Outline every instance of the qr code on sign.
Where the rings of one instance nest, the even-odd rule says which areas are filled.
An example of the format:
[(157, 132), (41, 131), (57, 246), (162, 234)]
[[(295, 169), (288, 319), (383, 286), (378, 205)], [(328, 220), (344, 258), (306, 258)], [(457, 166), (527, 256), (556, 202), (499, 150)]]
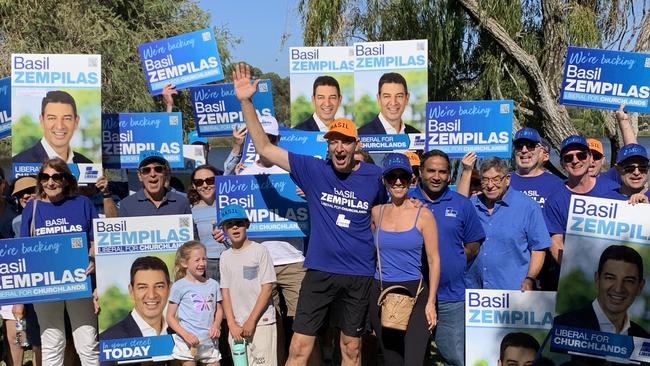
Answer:
[(211, 39), (211, 33), (209, 32), (204, 32), (203, 31), (202, 36), (203, 41), (210, 41)]
[(187, 227), (191, 226), (190, 217), (183, 217), (179, 218), (179, 227)]
[(83, 242), (82, 238), (71, 238), (71, 248), (76, 249), (82, 248), (83, 246)]
[(91, 67), (97, 67), (99, 63), (99, 59), (96, 57), (90, 57), (88, 60), (88, 66)]
[(416, 46), (416, 50), (419, 51), (424, 51), (425, 49), (425, 47), (426, 43), (424, 42), (417, 42)]
[(268, 85), (266, 84), (260, 83), (259, 86), (259, 92), (268, 92)]
[(645, 58), (644, 65), (645, 68), (649, 68), (650, 66), (650, 58)]
[(169, 119), (169, 124), (172, 126), (178, 125), (178, 116), (170, 116)]
[(510, 105), (508, 104), (500, 104), (500, 113), (505, 114), (510, 112)]

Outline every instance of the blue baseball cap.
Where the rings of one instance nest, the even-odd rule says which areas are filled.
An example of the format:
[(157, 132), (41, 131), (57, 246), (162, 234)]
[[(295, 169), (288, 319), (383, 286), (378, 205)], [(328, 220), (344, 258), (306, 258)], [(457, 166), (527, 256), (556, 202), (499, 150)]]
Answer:
[(560, 155), (562, 155), (565, 150), (569, 147), (573, 145), (577, 145), (583, 148), (583, 150), (589, 151), (589, 146), (585, 138), (585, 137), (577, 135), (570, 135), (570, 136), (566, 138), (561, 142), (560, 151)]
[(200, 137), (197, 130), (193, 130), (188, 133), (188, 143), (191, 144), (199, 143), (202, 144), (208, 144), (208, 139), (204, 137)]
[(398, 169), (402, 169), (412, 174), (413, 173), (409, 158), (405, 154), (399, 153), (389, 153), (384, 157), (383, 162), (383, 169), (382, 176), (393, 170)]
[(231, 220), (236, 220), (241, 219), (245, 220), (249, 222), (249, 220), (243, 207), (237, 204), (230, 204), (220, 209), (219, 214), (219, 221), (218, 226), (222, 226), (224, 222)]
[(541, 138), (537, 130), (533, 128), (528, 127), (524, 127), (516, 132), (513, 142), (515, 142), (519, 140), (524, 139), (532, 141), (536, 143), (540, 143), (541, 142)]
[(619, 165), (624, 161), (629, 158), (637, 156), (641, 157), (647, 161), (649, 160), (646, 148), (638, 144), (632, 143), (624, 146), (619, 150), (616, 164)]
[(159, 151), (153, 150), (145, 150), (140, 153), (139, 158), (140, 162), (138, 168), (145, 166), (154, 162), (157, 162), (165, 166), (169, 166), (168, 162), (165, 158)]

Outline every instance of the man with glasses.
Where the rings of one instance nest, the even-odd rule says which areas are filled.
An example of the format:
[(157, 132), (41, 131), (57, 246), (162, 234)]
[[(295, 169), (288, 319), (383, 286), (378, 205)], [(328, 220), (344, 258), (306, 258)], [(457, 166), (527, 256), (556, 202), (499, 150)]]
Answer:
[(645, 186), (648, 176), (649, 161), (646, 148), (641, 145), (637, 144), (628, 144), (621, 148), (617, 156), (617, 162), (615, 167), (619, 176), (621, 181), (621, 186), (615, 191), (620, 194), (619, 200), (629, 200), (633, 195), (635, 196), (634, 203), (648, 203), (649, 199), (648, 192)]
[(588, 138), (587, 141), (592, 157), (592, 164), (590, 165), (589, 172), (590, 175), (595, 178), (601, 173), (602, 167), (605, 161), (604, 151), (602, 143), (598, 140), (594, 138)]
[(470, 199), (485, 230), (485, 239), (476, 259), (467, 271), (465, 279), (468, 288), (484, 289), (531, 290), (535, 288), (537, 277), (544, 261), (545, 253), (550, 243), (541, 208), (533, 199), (510, 187), (510, 177), (508, 166), (503, 159), (493, 157), (484, 160), (480, 168), (482, 193)]
[(191, 214), (191, 209), (188, 201), (186, 197), (171, 190), (165, 187), (170, 171), (169, 164), (162, 154), (157, 151), (150, 150), (140, 153), (140, 162), (137, 173), (139, 181), (143, 183), (143, 188), (120, 202), (119, 217), (163, 215)]
[(516, 169), (511, 175), (510, 184), (512, 188), (517, 190), (532, 198), (543, 208), (546, 201), (551, 194), (559, 189), (562, 184), (562, 180), (554, 174), (548, 172), (543, 168), (545, 160), (545, 148), (542, 144), (542, 140), (537, 130), (533, 128), (525, 127), (516, 132), (513, 144)]

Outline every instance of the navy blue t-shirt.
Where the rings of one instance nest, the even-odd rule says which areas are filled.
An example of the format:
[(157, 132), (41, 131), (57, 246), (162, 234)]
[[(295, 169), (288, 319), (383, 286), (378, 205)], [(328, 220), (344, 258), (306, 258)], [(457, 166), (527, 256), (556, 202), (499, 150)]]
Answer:
[(540, 175), (532, 177), (521, 176), (514, 172), (511, 173), (510, 185), (512, 188), (521, 192), (535, 200), (543, 210), (545, 203), (551, 195), (558, 191), (564, 183), (560, 178), (553, 174), (546, 171)]
[[(92, 202), (86, 196), (75, 196), (66, 198), (61, 201), (54, 203), (39, 200), (36, 206), (36, 212), (34, 222), (35, 232), (34, 236), (53, 235), (82, 232), (86, 233), (87, 239), (89, 243), (93, 240), (93, 231), (92, 220), (98, 216)], [(32, 207), (35, 200), (30, 200), (24, 209), (22, 215), (21, 232), (20, 237), (31, 237), (30, 228), (32, 220)]]
[(440, 260), (440, 278), (437, 293), (437, 301), (451, 301), (456, 302), (465, 300), (465, 290), (464, 273), (466, 268), (467, 260), (464, 248), (466, 243), (481, 241), (486, 237), (479, 218), (470, 200), (462, 195), (447, 188), (438, 199), (432, 201), (428, 199), (419, 187), (411, 190), (410, 195), (423, 201), (433, 213), (435, 218), (438, 232), (438, 244)]
[(311, 232), (304, 267), (337, 274), (372, 276), (375, 270), (375, 250), (372, 233), (370, 227), (372, 206), (384, 202), (386, 194), (381, 181), (381, 169), (377, 166), (361, 162), (360, 167), (351, 173), (339, 173), (333, 167), (331, 161), (326, 161), (312, 157), (289, 152), (289, 160), (292, 180), (304, 191), (309, 208)]
[(571, 199), (571, 195), (580, 195), (592, 197), (615, 199), (620, 199), (620, 193), (616, 192), (617, 184), (610, 180), (600, 177), (596, 179), (594, 188), (588, 192), (583, 194), (577, 194), (568, 189), (565, 184), (554, 194), (550, 196), (544, 208), (544, 216), (548, 230), (551, 235), (556, 234), (565, 234), (566, 227), (568, 220), (568, 213)]

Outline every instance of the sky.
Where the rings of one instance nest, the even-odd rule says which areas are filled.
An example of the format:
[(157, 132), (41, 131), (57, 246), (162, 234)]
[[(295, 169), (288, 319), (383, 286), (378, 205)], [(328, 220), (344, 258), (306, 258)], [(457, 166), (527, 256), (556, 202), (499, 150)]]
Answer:
[[(199, 0), (198, 5), (211, 14), (211, 25), (219, 27), (226, 26), (230, 31), (232, 35), (240, 38), (242, 42), (230, 49), (235, 61), (244, 61), (260, 69), (264, 72), (275, 72), (284, 78), (289, 75), (288, 53), (291, 46), (302, 46), (302, 31), (301, 18), (297, 9), (299, 0)], [(283, 34), (287, 34), (288, 38), (283, 47), (281, 43)]]

